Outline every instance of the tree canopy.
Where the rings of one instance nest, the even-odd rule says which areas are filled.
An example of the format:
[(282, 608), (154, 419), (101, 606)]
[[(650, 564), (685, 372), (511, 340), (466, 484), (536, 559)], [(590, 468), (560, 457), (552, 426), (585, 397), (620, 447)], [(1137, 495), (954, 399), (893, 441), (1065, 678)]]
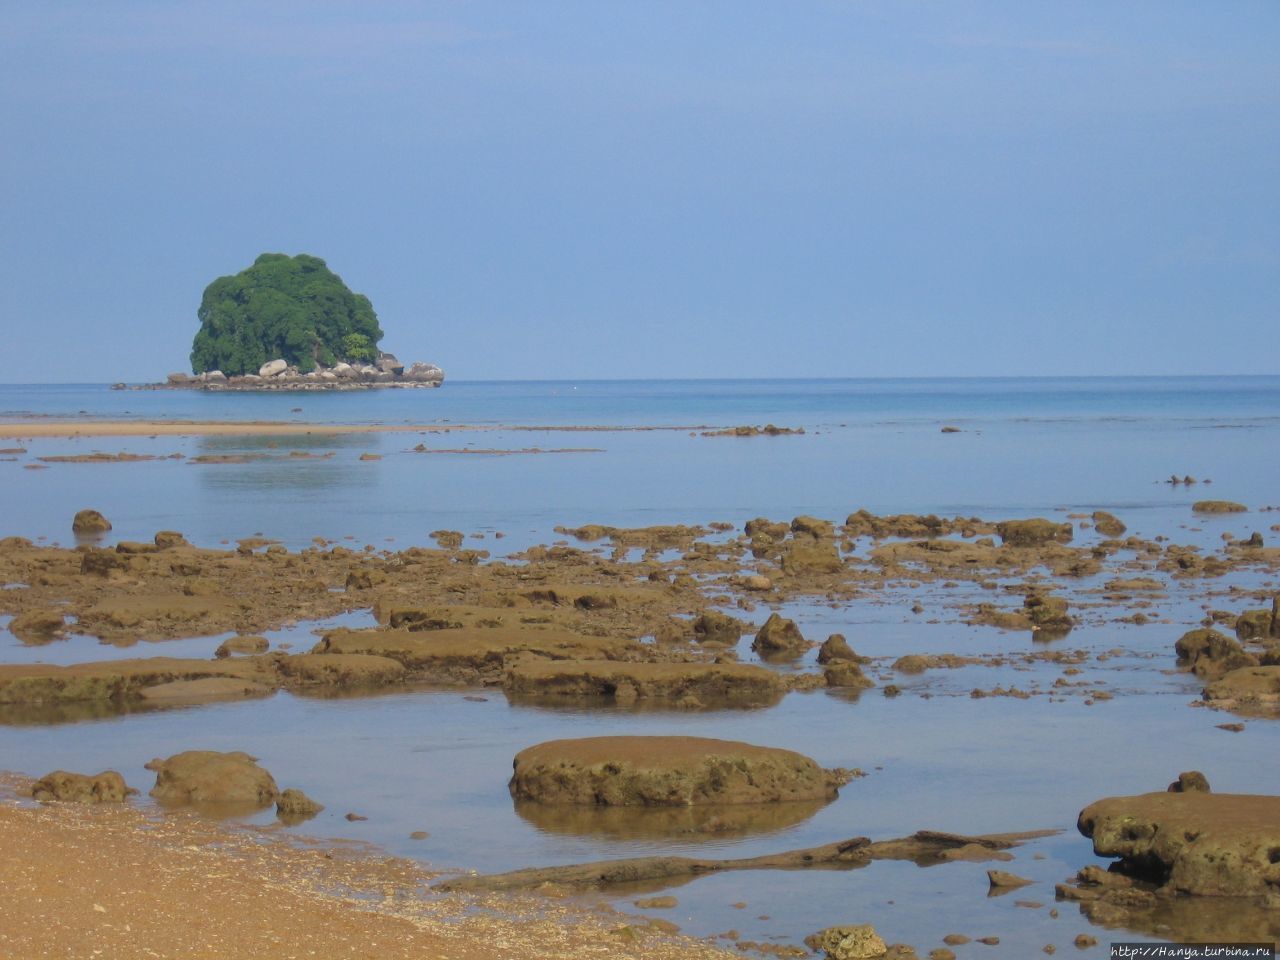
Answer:
[(192, 343), (191, 362), (195, 374), (217, 369), (229, 375), (255, 373), (266, 361), (281, 358), (305, 373), (320, 365), (330, 366), (339, 360), (358, 361), (373, 359), (383, 333), (368, 297), (352, 292), (322, 259), (302, 253), (293, 257), (278, 253), (264, 253), (248, 268), (235, 275), (219, 277), (206, 288), (197, 314), (201, 325)]

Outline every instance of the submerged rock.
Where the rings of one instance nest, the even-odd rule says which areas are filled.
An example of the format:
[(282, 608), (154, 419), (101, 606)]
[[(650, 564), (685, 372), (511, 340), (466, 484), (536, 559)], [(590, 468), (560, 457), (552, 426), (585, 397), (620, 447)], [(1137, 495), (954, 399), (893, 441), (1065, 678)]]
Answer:
[(254, 807), (266, 806), (277, 799), (279, 791), (270, 773), (258, 766), (255, 758), (244, 752), (186, 751), (165, 759), (153, 759), (145, 767), (157, 773), (156, 783), (149, 794), (156, 799), (176, 803), (248, 805)]
[(1121, 858), (1121, 868), (1128, 875), (1150, 880), (1165, 892), (1200, 896), (1252, 896), (1273, 893), (1280, 885), (1280, 797), (1259, 795), (1166, 792), (1104, 799), (1087, 806), (1078, 817), (1079, 832), (1091, 839), (1096, 854)]
[(596, 737), (583, 739), (550, 741), (521, 751), (516, 757), (509, 788), (514, 799), (541, 803), (622, 806), (677, 806), (693, 804), (742, 804), (833, 799), (849, 776), (843, 771), (822, 769), (811, 759), (793, 751), (722, 740), (688, 737)]
[(139, 793), (135, 789), (128, 787), (120, 773), (110, 770), (93, 775), (87, 775), (59, 770), (49, 773), (31, 785), (31, 796), (36, 800), (42, 802), (60, 801), (86, 803), (122, 803), (128, 796)]

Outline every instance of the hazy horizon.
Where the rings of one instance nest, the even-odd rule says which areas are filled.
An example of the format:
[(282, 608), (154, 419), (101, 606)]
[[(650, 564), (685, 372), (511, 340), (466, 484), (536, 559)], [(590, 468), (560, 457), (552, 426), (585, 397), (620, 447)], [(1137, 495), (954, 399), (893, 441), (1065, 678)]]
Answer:
[(859, 2), (651, 4), (449, 2), (187, 3), (126, 0), (107, 6), (76, 0), (48, 8), (0, 0), (0, 112), (5, 220), (0, 225), (0, 314), (6, 330), (6, 383), (150, 382), (187, 365), (203, 287), (269, 251), (316, 254), (375, 306), (390, 353), (443, 366), (450, 381), (1055, 376), (1268, 375), (1280, 288), (1280, 7), (1266, 2), (1034, 5)]

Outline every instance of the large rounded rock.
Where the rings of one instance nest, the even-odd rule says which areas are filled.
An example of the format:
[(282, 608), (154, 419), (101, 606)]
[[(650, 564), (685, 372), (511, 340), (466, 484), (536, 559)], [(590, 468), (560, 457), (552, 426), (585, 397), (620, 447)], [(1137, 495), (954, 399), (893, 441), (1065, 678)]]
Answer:
[(263, 364), (258, 371), (258, 376), (264, 378), (276, 377), (284, 373), (288, 366), (287, 362), (282, 359), (274, 359)]
[(72, 527), (73, 532), (80, 535), (91, 535), (104, 533), (112, 529), (112, 525), (102, 513), (93, 509), (82, 509), (74, 515)]
[(549, 804), (591, 804), (617, 806), (765, 803), (769, 802), (832, 799), (849, 776), (843, 770), (826, 771), (809, 758), (793, 751), (704, 738), (623, 736), (551, 741), (528, 748), (517, 755), (509, 787), (513, 798)]
[(165, 759), (153, 759), (145, 768), (157, 773), (156, 783), (149, 795), (157, 799), (177, 803), (210, 804), (230, 804), (262, 807), (274, 802), (280, 793), (270, 773), (258, 766), (255, 758), (243, 752), (187, 751)]

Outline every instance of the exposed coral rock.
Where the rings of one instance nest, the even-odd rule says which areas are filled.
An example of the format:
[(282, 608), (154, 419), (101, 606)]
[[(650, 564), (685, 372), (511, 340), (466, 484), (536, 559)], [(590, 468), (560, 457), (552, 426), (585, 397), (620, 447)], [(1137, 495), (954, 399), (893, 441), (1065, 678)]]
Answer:
[(39, 802), (62, 801), (85, 803), (119, 803), (139, 791), (127, 786), (121, 774), (111, 769), (94, 775), (87, 775), (58, 770), (49, 773), (31, 785), (31, 796)]
[(1247, 507), (1241, 503), (1223, 500), (1202, 500), (1194, 503), (1192, 507), (1193, 511), (1199, 513), (1232, 513), (1247, 512)]
[(1179, 665), (1206, 679), (1215, 679), (1240, 668), (1258, 665), (1257, 656), (1245, 651), (1238, 642), (1214, 630), (1202, 628), (1185, 633), (1175, 644)]
[(1123, 536), (1127, 530), (1126, 525), (1111, 513), (1099, 510), (1092, 513), (1092, 518), (1095, 528), (1099, 534), (1106, 537), (1115, 538)]
[(105, 516), (95, 509), (82, 509), (74, 515), (72, 526), (73, 532), (80, 535), (90, 535), (103, 533), (111, 530), (112, 526)]
[(888, 952), (888, 946), (870, 924), (831, 927), (805, 938), (805, 943), (815, 952), (822, 951), (828, 960), (877, 960), (886, 956)]
[(619, 806), (756, 803), (832, 799), (849, 776), (843, 771), (827, 771), (805, 756), (792, 751), (728, 741), (688, 737), (598, 737), (552, 741), (522, 750), (516, 757), (510, 787), (513, 798), (547, 804), (591, 804)]
[(1204, 774), (1199, 771), (1186, 771), (1179, 774), (1178, 778), (1167, 787), (1168, 792), (1197, 792), (1210, 793), (1211, 789), (1208, 781)]
[(1149, 879), (1167, 891), (1200, 896), (1241, 896), (1266, 895), (1280, 886), (1280, 797), (1256, 795), (1165, 792), (1105, 799), (1085, 807), (1077, 822), (1081, 833), (1093, 840), (1094, 853), (1121, 858), (1126, 873)]
[(175, 803), (216, 804), (241, 804), (261, 807), (275, 801), (279, 793), (274, 780), (267, 771), (258, 766), (255, 758), (243, 752), (186, 751), (165, 759), (153, 759), (145, 768), (157, 772), (156, 784), (149, 793), (154, 798)]
[(753, 650), (762, 656), (798, 655), (808, 649), (810, 645), (804, 638), (795, 622), (773, 613), (760, 628), (751, 645)]
[(1004, 521), (996, 525), (996, 531), (1005, 545), (1021, 547), (1038, 546), (1054, 542), (1067, 543), (1073, 539), (1073, 528), (1071, 522), (1058, 523), (1042, 518)]

